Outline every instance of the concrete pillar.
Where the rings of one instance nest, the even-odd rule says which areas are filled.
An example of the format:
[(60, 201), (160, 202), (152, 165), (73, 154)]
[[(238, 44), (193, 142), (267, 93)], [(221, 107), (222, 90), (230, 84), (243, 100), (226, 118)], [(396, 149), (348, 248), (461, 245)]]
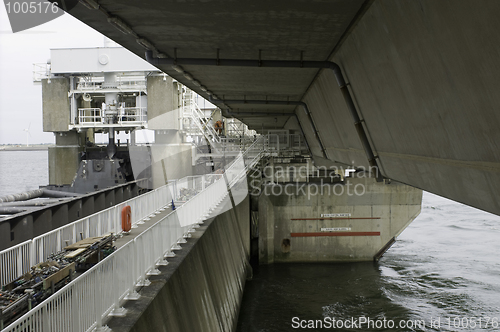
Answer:
[(180, 135), (178, 130), (155, 130), (155, 144), (178, 144), (182, 143), (182, 136)]
[(50, 147), (48, 151), (49, 167), (49, 184), (54, 185), (58, 185), (71, 184), (79, 166), (80, 160), (80, 156), (79, 152), (81, 151), (79, 134), (75, 132), (63, 132), (55, 134), (56, 140), (56, 147)]
[(147, 79), (147, 86), (148, 94), (147, 98), (148, 116), (148, 129), (156, 129), (163, 130), (170, 129), (179, 130), (179, 111), (178, 90), (171, 77), (155, 76), (149, 76)]
[(192, 149), (190, 144), (159, 144), (155, 143), (151, 148), (151, 171), (153, 187), (154, 188), (164, 185), (170, 180), (182, 178), (193, 174), (192, 159)]
[(55, 77), (49, 80), (45, 79), (42, 80), (42, 98), (43, 120), (43, 132), (61, 132), (68, 131), (68, 127), (70, 123), (70, 100), (68, 96), (70, 85), (69, 79), (64, 77), (57, 78)]
[(136, 131), (134, 130), (133, 129), (130, 133), (130, 146), (135, 146), (136, 144)]
[(86, 131), (86, 137), (89, 142), (94, 143), (95, 143), (95, 139), (94, 130), (93, 128), (88, 128)]
[(219, 109), (217, 109), (214, 114), (212, 118), (212, 120), (214, 123), (220, 120), (221, 121), (222, 121), (222, 117), (221, 110)]

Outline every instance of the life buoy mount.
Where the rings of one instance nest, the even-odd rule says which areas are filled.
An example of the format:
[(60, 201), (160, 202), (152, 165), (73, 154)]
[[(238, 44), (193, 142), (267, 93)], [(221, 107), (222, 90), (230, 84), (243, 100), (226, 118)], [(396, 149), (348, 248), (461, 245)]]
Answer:
[(121, 214), (121, 218), (122, 228), (123, 232), (129, 232), (131, 229), (131, 207), (128, 205), (122, 208)]

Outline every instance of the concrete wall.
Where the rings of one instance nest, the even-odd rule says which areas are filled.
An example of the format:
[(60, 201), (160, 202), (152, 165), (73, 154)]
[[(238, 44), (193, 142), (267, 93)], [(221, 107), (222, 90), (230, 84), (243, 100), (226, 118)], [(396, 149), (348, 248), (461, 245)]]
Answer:
[(166, 184), (170, 180), (178, 179), (193, 174), (192, 157), (192, 146), (189, 144), (155, 144), (148, 146), (130, 146), (130, 158), (135, 179), (136, 178), (148, 178), (147, 189), (154, 189)]
[[(390, 184), (377, 183), (373, 178), (346, 178), (346, 184), (310, 184), (265, 185), (259, 199), (259, 263), (266, 264), (277, 262), (303, 262), (370, 261), (421, 212), (422, 190), (394, 182)], [(321, 228), (350, 228), (332, 233), (363, 232), (381, 232), (376, 236), (305, 236), (304, 234), (316, 233), (329, 234)], [(346, 214), (350, 214), (350, 218), (338, 218), (333, 220), (321, 219), (323, 214)]]
[(69, 78), (62, 78), (51, 78), (51, 82), (49, 84), (47, 79), (42, 79), (42, 96), (43, 118), (43, 132), (63, 132), (68, 131), (68, 127), (70, 122), (70, 101), (68, 97), (69, 87)]
[(248, 198), (232, 210), (228, 211), (205, 223), (186, 244), (181, 245), (183, 249), (176, 252), (177, 256), (168, 260), (170, 265), (158, 267), (162, 274), (150, 277), (151, 285), (140, 290), (141, 298), (137, 301), (127, 301), (124, 307), (128, 310), (126, 318), (113, 318), (106, 324), (115, 332), (134, 331), (132, 332), (168, 331), (177, 332), (181, 331), (200, 332), (235, 331), (239, 308), (248, 271), (249, 236), (249, 202)]
[(188, 144), (170, 144), (166, 145), (160, 144), (156, 144), (151, 147), (152, 159), (152, 167), (153, 187), (156, 188), (165, 184), (170, 180), (179, 179), (193, 174), (192, 157), (192, 145)]
[(59, 147), (49, 147), (48, 151), (49, 169), (49, 185), (60, 185), (71, 184), (75, 176), (79, 166), (79, 152), (80, 148), (78, 146), (70, 147)]
[[(348, 81), (361, 117), (365, 119), (365, 127), (372, 141), (372, 148), (380, 157), (379, 161), (385, 176), (500, 215), (500, 148), (499, 114), (500, 96), (500, 63), (497, 58), (500, 51), (500, 22), (496, 14), (500, 12), (500, 2), (494, 0), (476, 1), (427, 0), (417, 1), (401, 0), (374, 1), (330, 59), (341, 66)], [(333, 74), (330, 70), (323, 70), (302, 99), (308, 104), (330, 159), (358, 165), (366, 165), (366, 159), (352, 121)], [(321, 155), (310, 126), (303, 126), (315, 154)], [(298, 112), (303, 124), (308, 122), (303, 112)]]
[(147, 79), (147, 89), (148, 97), (147, 101), (148, 105), (148, 129), (160, 129), (164, 130), (169, 129), (179, 130), (179, 103), (177, 83), (174, 83), (171, 77), (155, 76), (149, 76)]

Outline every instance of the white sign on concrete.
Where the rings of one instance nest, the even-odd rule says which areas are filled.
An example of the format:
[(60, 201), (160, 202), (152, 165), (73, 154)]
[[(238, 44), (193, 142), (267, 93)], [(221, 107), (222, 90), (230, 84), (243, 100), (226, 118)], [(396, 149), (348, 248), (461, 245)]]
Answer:
[(321, 217), (327, 218), (342, 217), (351, 217), (351, 214), (349, 213), (335, 213), (331, 214), (321, 214)]
[(349, 227), (335, 227), (333, 228), (321, 228), (321, 231), (324, 232), (328, 232), (345, 231), (351, 231), (351, 228)]

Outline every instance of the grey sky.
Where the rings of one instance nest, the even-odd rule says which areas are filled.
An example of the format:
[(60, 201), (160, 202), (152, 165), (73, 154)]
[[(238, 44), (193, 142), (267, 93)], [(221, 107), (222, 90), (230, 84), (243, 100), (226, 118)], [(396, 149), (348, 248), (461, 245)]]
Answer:
[(69, 15), (65, 14), (45, 24), (14, 34), (11, 29), (5, 7), (0, 4), (0, 144), (18, 143), (26, 145), (26, 135), (25, 130), (31, 121), (29, 143), (45, 143), (54, 141), (53, 134), (42, 132), (42, 108), (41, 85), (33, 85), (32, 78), (33, 63), (45, 63), (50, 57), (50, 48), (83, 47), (98, 47), (103, 46), (103, 35)]

